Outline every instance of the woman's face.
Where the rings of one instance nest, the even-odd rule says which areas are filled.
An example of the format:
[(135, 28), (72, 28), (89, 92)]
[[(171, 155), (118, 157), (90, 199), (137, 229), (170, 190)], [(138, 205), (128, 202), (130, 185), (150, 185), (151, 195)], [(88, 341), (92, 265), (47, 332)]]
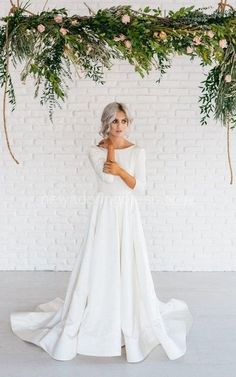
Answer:
[(127, 130), (128, 125), (128, 121), (126, 115), (123, 111), (118, 111), (117, 113), (116, 111), (116, 116), (112, 123), (111, 123), (109, 132), (109, 136), (118, 137), (124, 137), (125, 133), (126, 128)]

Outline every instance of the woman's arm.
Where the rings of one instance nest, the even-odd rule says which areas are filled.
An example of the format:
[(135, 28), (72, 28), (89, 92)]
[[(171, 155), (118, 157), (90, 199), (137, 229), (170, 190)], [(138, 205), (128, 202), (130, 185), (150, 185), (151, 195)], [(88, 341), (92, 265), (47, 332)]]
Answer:
[(113, 161), (111, 162), (115, 161), (115, 154), (113, 145), (109, 145), (107, 149), (107, 157), (106, 161), (108, 162), (109, 161)]
[(145, 164), (146, 160), (146, 156), (144, 148), (139, 151), (137, 159), (136, 158), (135, 174), (134, 176), (130, 175), (127, 171), (120, 166), (118, 164), (115, 160), (115, 155), (114, 148), (113, 144), (109, 138), (101, 141), (99, 144), (104, 144), (107, 148), (107, 159), (105, 163), (104, 162), (103, 172), (108, 174), (120, 176), (121, 179), (132, 189), (136, 192), (144, 192), (146, 184), (146, 169)]
[(107, 158), (105, 163), (104, 164), (103, 172), (111, 174), (120, 176), (123, 180), (129, 187), (133, 189), (136, 183), (136, 179), (120, 166), (119, 166), (115, 160), (115, 155), (114, 146), (110, 139), (109, 138), (105, 140), (102, 140), (101, 144), (106, 145), (107, 149)]
[(145, 194), (146, 186), (146, 153), (144, 148), (140, 148), (136, 157), (135, 166), (134, 175), (136, 179), (136, 184), (133, 190), (134, 190), (135, 193), (141, 194)]
[(125, 169), (121, 168), (120, 169), (120, 173), (119, 175), (124, 182), (131, 188), (134, 189), (134, 188), (136, 184), (136, 178), (128, 173)]
[(113, 175), (121, 176), (120, 177), (129, 187), (133, 189), (135, 185), (136, 181), (135, 177), (132, 176), (115, 161), (109, 161), (105, 162), (103, 171)]

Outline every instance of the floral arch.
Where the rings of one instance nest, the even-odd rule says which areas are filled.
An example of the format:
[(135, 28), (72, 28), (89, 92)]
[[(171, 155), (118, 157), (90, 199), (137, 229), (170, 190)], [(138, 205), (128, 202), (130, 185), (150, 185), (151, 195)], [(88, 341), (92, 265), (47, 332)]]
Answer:
[(71, 64), (80, 78), (82, 74), (103, 85), (103, 67), (110, 69), (114, 58), (126, 60), (134, 67), (136, 72), (142, 77), (154, 68), (160, 71), (161, 77), (155, 82), (159, 82), (163, 75), (171, 65), (170, 58), (171, 54), (186, 55), (192, 60), (197, 56), (201, 61), (202, 66), (212, 66), (201, 85), (202, 93), (199, 99), (199, 104), (202, 116), (200, 121), (201, 125), (207, 124), (207, 119), (211, 114), (227, 128), (227, 151), (232, 185), (233, 177), (229, 149), (229, 138), (230, 132), (236, 125), (236, 12), (232, 6), (221, 0), (216, 10), (211, 13), (203, 11), (209, 8), (183, 7), (176, 11), (170, 11), (164, 17), (160, 8), (153, 9), (148, 6), (143, 9), (133, 10), (130, 5), (123, 5), (99, 10), (95, 12), (85, 4), (89, 10), (90, 16), (70, 15), (65, 8), (59, 9), (45, 10), (48, 1), (46, 1), (41, 12), (36, 15), (29, 10), (30, 2), (22, 3), (18, 0), (15, 5), (11, 0), (9, 14), (1, 19), (0, 34), (0, 84), (3, 89), (3, 118), (4, 130), (8, 149), (15, 162), (19, 164), (11, 150), (7, 131), (6, 112), (6, 103), (8, 98), (12, 112), (15, 108), (16, 101), (13, 83), (9, 67), (11, 61), (15, 67), (18, 62), (25, 64), (20, 77), (23, 83), (29, 75), (35, 78), (35, 97), (40, 96), (40, 104), (47, 104), (51, 121), (55, 106), (60, 106), (60, 100), (65, 101), (68, 82), (71, 78)]

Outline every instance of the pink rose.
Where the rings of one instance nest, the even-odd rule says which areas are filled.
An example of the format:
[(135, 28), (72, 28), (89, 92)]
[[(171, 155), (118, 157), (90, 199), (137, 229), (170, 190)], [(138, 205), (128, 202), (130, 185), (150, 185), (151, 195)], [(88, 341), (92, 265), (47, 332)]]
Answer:
[(43, 24), (39, 24), (37, 27), (37, 30), (41, 33), (45, 31), (45, 26)]
[(66, 29), (62, 27), (61, 29), (60, 27), (60, 31), (62, 35), (66, 35), (68, 33), (68, 29)]
[(189, 54), (193, 53), (193, 48), (189, 46), (187, 48), (187, 53)]
[(130, 40), (125, 40), (124, 43), (127, 48), (131, 48), (132, 45)]
[(76, 19), (75, 19), (71, 21), (71, 23), (74, 27), (75, 26), (78, 24), (78, 20)]
[(208, 30), (210, 31), (207, 31), (207, 35), (209, 38), (213, 38), (215, 34), (214, 33), (212, 30)]
[(226, 82), (231, 82), (232, 80), (232, 78), (230, 74), (227, 74), (224, 79), (225, 79)]
[(54, 17), (54, 21), (57, 23), (62, 23), (63, 19), (64, 18), (60, 15), (58, 15)]
[(122, 22), (126, 24), (130, 22), (130, 16), (128, 14), (124, 14), (126, 15), (123, 15), (121, 21), (122, 19)]
[(228, 44), (226, 40), (227, 39), (221, 39), (219, 42), (219, 46), (222, 48), (226, 48)]
[(201, 37), (199, 36), (195, 36), (193, 39), (193, 43), (196, 45), (200, 45), (201, 43)]
[(162, 30), (159, 34), (160, 39), (164, 40), (167, 39), (167, 34), (163, 31)]
[(114, 36), (113, 39), (115, 41), (120, 41), (120, 38), (116, 36)]
[(124, 34), (120, 34), (119, 37), (121, 41), (124, 41), (126, 38)]

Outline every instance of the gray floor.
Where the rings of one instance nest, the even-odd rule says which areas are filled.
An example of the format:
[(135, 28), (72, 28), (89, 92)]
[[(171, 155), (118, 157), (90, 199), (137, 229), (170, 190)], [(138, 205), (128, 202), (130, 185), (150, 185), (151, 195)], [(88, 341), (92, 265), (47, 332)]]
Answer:
[(160, 299), (166, 301), (172, 297), (181, 299), (187, 302), (194, 318), (194, 324), (188, 337), (188, 351), (183, 357), (173, 361), (168, 359), (159, 344), (144, 361), (137, 363), (126, 363), (125, 348), (122, 348), (122, 355), (114, 357), (97, 357), (78, 355), (73, 360), (64, 362), (55, 360), (39, 347), (21, 340), (12, 333), (9, 323), (9, 316), (11, 311), (29, 311), (39, 304), (51, 300), (57, 296), (64, 298), (70, 272), (31, 272), (11, 271), (9, 272), (0, 272), (1, 289), (0, 294), (0, 320), (0, 377), (79, 377), (115, 376), (176, 377), (236, 377), (236, 371), (236, 272), (152, 272), (157, 294)]

